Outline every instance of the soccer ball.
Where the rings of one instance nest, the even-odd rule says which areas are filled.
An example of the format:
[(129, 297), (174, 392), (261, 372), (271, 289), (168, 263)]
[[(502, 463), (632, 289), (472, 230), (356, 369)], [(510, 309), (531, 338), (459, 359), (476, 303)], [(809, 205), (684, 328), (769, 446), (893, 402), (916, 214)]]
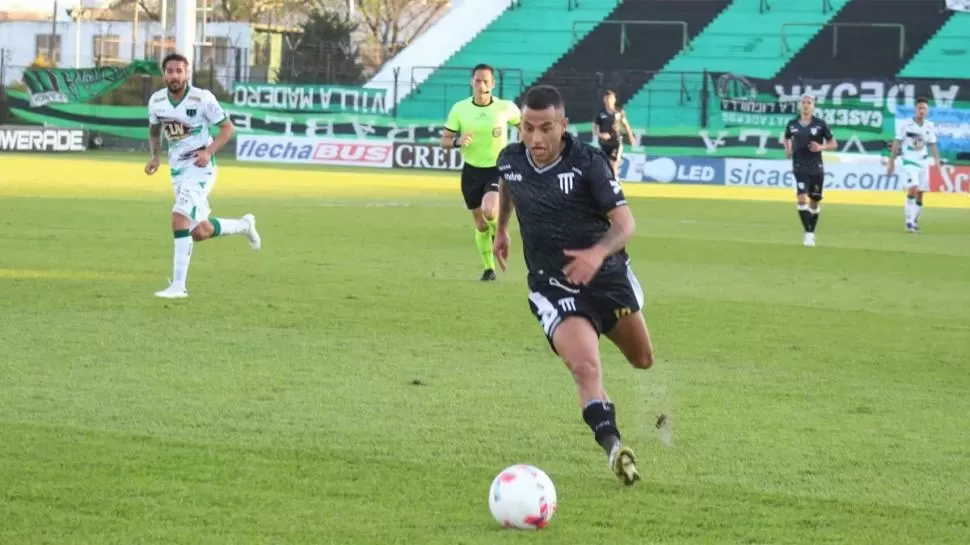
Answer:
[(538, 529), (546, 527), (557, 510), (557, 499), (555, 487), (547, 474), (538, 468), (528, 465), (521, 464), (506, 468), (493, 480), (489, 494), (489, 508), (496, 521), (505, 528), (530, 529)]

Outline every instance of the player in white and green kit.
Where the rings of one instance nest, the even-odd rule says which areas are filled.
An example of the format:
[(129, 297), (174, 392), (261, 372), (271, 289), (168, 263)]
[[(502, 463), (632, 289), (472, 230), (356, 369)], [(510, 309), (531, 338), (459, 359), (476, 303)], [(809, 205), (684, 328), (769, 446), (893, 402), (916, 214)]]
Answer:
[(928, 108), (928, 101), (924, 98), (917, 98), (914, 117), (900, 124), (897, 129), (890, 159), (887, 165), (887, 174), (892, 175), (896, 165), (896, 158), (900, 157), (902, 161), (902, 168), (906, 179), (907, 199), (904, 210), (906, 230), (911, 233), (919, 232), (919, 220), (923, 203), (923, 193), (929, 190), (929, 173), (931, 164), (929, 154), (931, 152), (937, 168), (942, 166), (937, 145), (937, 130), (934, 123), (926, 119)]
[[(248, 214), (239, 219), (211, 218), (208, 197), (216, 181), (216, 167), (214, 154), (232, 138), (234, 127), (213, 94), (209, 91), (193, 87), (188, 82), (189, 72), (186, 58), (178, 54), (170, 54), (162, 62), (166, 88), (153, 94), (148, 105), (149, 116), (151, 157), (145, 167), (146, 174), (153, 175), (160, 166), (161, 136), (163, 132), (168, 143), (168, 158), (175, 197), (171, 220), (174, 238), (173, 278), (169, 287), (154, 294), (158, 297), (171, 299), (187, 297), (186, 280), (194, 241), (201, 241), (220, 236), (239, 234), (247, 236), (252, 249), (260, 249), (261, 242), (255, 226), (255, 216)], [(210, 133), (210, 127), (219, 126), (219, 133), (214, 140)]]
[(492, 253), (492, 241), (495, 234), (499, 202), (498, 188), (500, 176), (497, 166), (498, 155), (508, 144), (508, 127), (519, 125), (520, 111), (514, 102), (495, 98), (492, 94), (495, 85), (494, 70), (490, 65), (481, 64), (472, 69), (472, 82), (473, 96), (454, 104), (449, 113), (441, 139), (441, 146), (447, 150), (459, 146), (464, 162), (461, 178), (462, 193), (467, 207), (472, 213), (476, 228), (475, 242), (485, 270), (481, 278), (482, 282), (496, 280), (494, 257)]

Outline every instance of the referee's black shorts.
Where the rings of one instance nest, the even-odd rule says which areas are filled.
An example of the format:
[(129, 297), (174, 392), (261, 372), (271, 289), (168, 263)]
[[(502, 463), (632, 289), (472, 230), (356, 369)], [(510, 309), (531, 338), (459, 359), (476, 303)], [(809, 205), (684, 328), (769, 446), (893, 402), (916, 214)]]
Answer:
[(485, 194), (492, 191), (498, 191), (499, 187), (500, 174), (497, 166), (483, 168), (472, 166), (465, 163), (462, 170), (461, 177), (461, 187), (464, 200), (466, 205), (469, 210), (480, 208)]

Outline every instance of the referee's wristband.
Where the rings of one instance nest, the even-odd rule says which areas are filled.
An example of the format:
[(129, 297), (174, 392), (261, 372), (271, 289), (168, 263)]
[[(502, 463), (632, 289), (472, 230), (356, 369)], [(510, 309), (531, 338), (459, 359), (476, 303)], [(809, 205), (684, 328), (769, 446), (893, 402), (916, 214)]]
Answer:
[(460, 140), (461, 140), (460, 136), (455, 136), (455, 138), (453, 140), (453, 147), (458, 148), (462, 147), (461, 146)]

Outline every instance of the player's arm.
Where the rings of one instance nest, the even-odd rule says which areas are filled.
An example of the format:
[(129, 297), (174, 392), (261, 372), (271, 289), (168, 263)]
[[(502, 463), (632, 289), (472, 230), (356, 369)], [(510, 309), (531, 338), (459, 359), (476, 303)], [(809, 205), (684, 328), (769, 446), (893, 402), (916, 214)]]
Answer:
[(151, 157), (152, 158), (156, 159), (160, 157), (161, 147), (161, 135), (162, 125), (156, 118), (153, 123), (150, 119), (149, 128), (149, 145)]
[(160, 165), (161, 139), (162, 125), (161, 121), (149, 106), (149, 139), (150, 157), (144, 168), (145, 173), (152, 176), (158, 169)]
[(227, 144), (234, 134), (234, 126), (214, 95), (208, 92), (204, 99), (202, 108), (204, 118), (212, 125), (219, 127), (219, 132), (212, 142), (205, 150), (210, 157), (218, 152), (221, 148)]
[(500, 200), (496, 231), (501, 232), (507, 232), (512, 213), (514, 207), (512, 202), (510, 189), (507, 181), (502, 176), (499, 183), (499, 196)]
[(822, 128), (822, 137), (825, 142), (821, 149), (824, 151), (828, 151), (837, 149), (838, 143), (836, 139), (832, 133), (826, 122)]
[(939, 169), (942, 165), (941, 157), (939, 153), (938, 146), (935, 142), (928, 144), (928, 146), (935, 160), (935, 164)]
[(905, 130), (901, 125), (897, 130), (892, 145), (887, 165), (887, 174), (892, 175), (895, 169), (896, 159), (900, 156), (902, 141), (905, 136)]
[(219, 131), (211, 144), (207, 148), (207, 150), (212, 156), (220, 149), (227, 144), (234, 134), (234, 126), (230, 119), (227, 117), (217, 124)]
[(635, 146), (639, 144), (639, 142), (636, 142), (632, 129), (624, 112), (621, 112), (621, 121), (623, 125), (631, 145)]
[[(513, 208), (511, 193), (508, 183), (503, 176), (499, 182), (499, 190), (500, 200), (496, 231), (493, 243), (493, 253), (501, 270), (506, 271), (510, 244), (510, 237), (508, 231), (508, 226), (510, 221)], [(501, 172), (503, 170), (502, 166), (499, 166)], [(501, 165), (501, 155), (499, 159)]]
[(519, 127), (521, 120), (521, 111), (517, 105), (513, 102), (509, 100), (509, 114), (508, 125), (510, 126)]
[(629, 208), (620, 184), (614, 177), (610, 168), (604, 159), (598, 156), (593, 158), (593, 163), (586, 175), (592, 196), (599, 208), (609, 219), (611, 224), (604, 236), (591, 247), (584, 249), (565, 249), (565, 256), (572, 258), (563, 269), (568, 281), (576, 285), (586, 285), (593, 279), (607, 257), (622, 250), (635, 232), (635, 220)]
[(935, 129), (930, 131), (930, 136), (927, 142), (927, 146), (932, 154), (935, 161), (935, 165), (939, 168), (943, 165), (942, 164), (937, 143), (937, 139)]
[(786, 158), (792, 158), (792, 140), (791, 125), (787, 124), (785, 129), (784, 136), (783, 136)]

